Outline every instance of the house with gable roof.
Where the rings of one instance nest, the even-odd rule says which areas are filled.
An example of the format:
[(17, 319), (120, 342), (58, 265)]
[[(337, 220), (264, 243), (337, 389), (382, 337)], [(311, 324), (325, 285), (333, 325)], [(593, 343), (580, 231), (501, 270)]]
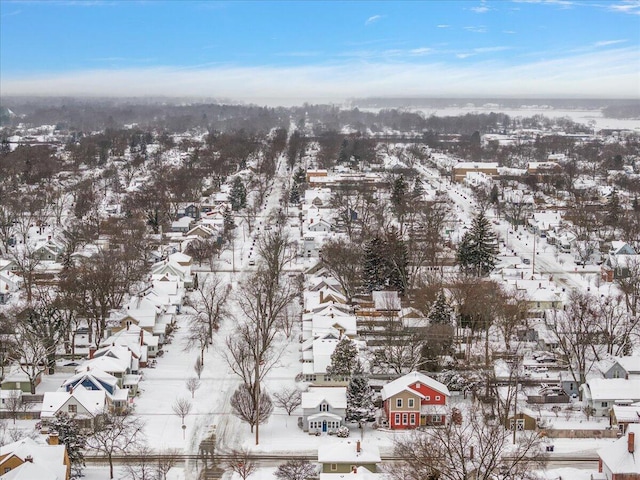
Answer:
[(635, 356), (629, 356), (617, 357), (612, 365), (608, 370), (604, 372), (604, 377), (610, 379), (620, 378), (625, 379), (640, 378), (640, 354)]
[(95, 424), (110, 407), (108, 398), (104, 390), (89, 390), (80, 385), (78, 387), (69, 391), (45, 392), (43, 398), (40, 416), (41, 420), (46, 423), (54, 419), (59, 412), (67, 413), (71, 417), (78, 422), (81, 427), (90, 428)]
[(583, 402), (592, 409), (594, 416), (609, 416), (611, 407), (616, 404), (630, 404), (640, 401), (640, 378), (630, 379), (615, 378), (611, 379), (605, 378), (594, 378), (589, 380), (579, 388), (583, 393)]
[(321, 473), (350, 473), (357, 472), (359, 467), (365, 467), (370, 473), (376, 473), (378, 469), (378, 464), (382, 461), (378, 447), (372, 444), (368, 444), (364, 445), (360, 440), (354, 441), (347, 440), (342, 442), (327, 444), (323, 444), (318, 447), (318, 462), (322, 464)]
[(62, 385), (62, 391), (70, 392), (81, 386), (89, 390), (100, 390), (104, 391), (110, 402), (112, 410), (117, 411), (122, 411), (126, 410), (129, 398), (129, 389), (124, 389), (119, 387), (117, 378), (105, 372), (97, 370), (88, 370), (79, 372), (65, 380)]
[(640, 424), (629, 425), (626, 435), (620, 438), (613, 443), (603, 448), (598, 451), (599, 461), (599, 477), (593, 476), (594, 480), (597, 478), (605, 480), (640, 480), (640, 443)]
[(10, 480), (69, 480), (71, 476), (71, 464), (64, 444), (59, 443), (57, 435), (49, 435), (48, 444), (39, 443), (32, 439), (27, 437), (12, 443), (7, 444), (0, 447), (0, 478)]
[(447, 420), (447, 405), (449, 401), (450, 393), (445, 385), (419, 372), (411, 372), (383, 386), (381, 391), (384, 413), (391, 429), (411, 429), (419, 426), (434, 425), (444, 425)]
[(346, 397), (346, 387), (314, 387), (301, 394), (301, 406), (303, 410), (303, 430), (312, 433), (316, 433), (320, 432), (325, 433), (337, 429), (342, 426), (345, 418), (347, 402)]

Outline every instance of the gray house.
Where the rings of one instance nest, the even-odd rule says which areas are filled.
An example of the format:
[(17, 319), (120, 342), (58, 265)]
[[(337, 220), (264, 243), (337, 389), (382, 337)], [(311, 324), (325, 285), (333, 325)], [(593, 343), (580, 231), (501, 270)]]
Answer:
[(327, 432), (338, 429), (343, 424), (346, 411), (346, 387), (312, 387), (306, 392), (302, 392), (303, 426), (303, 430), (310, 433)]
[(640, 356), (624, 356), (622, 357), (617, 357), (613, 365), (604, 373), (604, 377), (610, 379), (615, 379), (619, 378), (626, 379), (640, 378)]

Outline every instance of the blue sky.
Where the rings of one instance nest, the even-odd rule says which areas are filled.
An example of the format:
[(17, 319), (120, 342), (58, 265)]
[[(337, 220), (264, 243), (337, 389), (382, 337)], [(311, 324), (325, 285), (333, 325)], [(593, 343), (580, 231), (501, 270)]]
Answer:
[(368, 2), (315, 1), (228, 1), (22, 1), (0, 0), (0, 94), (163, 95), (186, 95), (220, 97), (271, 103), (335, 100), (356, 96), (537, 96), (640, 97), (640, 0), (545, 0)]

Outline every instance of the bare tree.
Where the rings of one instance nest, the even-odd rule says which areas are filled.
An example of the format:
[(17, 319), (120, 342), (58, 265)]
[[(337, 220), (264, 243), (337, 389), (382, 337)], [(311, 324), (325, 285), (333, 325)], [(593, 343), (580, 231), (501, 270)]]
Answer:
[(362, 276), (363, 252), (362, 248), (359, 244), (340, 238), (329, 239), (323, 243), (320, 256), (322, 263), (338, 282), (344, 293), (347, 298), (347, 302), (350, 303), (353, 297), (357, 292), (360, 285)]
[(23, 401), (22, 396), (19, 392), (14, 390), (15, 391), (10, 391), (9, 395), (4, 400), (4, 405), (10, 417), (13, 421), (14, 426), (16, 421), (21, 415), (23, 413), (27, 411), (29, 407), (29, 404)]
[(541, 439), (536, 432), (521, 432), (515, 445), (511, 445), (513, 434), (497, 423), (485, 423), (480, 411), (472, 409), (461, 423), (450, 421), (443, 428), (427, 430), (423, 432), (414, 432), (411, 436), (403, 437), (395, 443), (395, 455), (403, 459), (387, 472), (392, 479), (403, 480), (464, 480), (471, 478), (482, 480), (492, 480), (496, 478), (516, 478), (525, 480), (537, 478), (535, 471), (543, 468), (546, 460), (540, 449)]
[(18, 324), (17, 332), (20, 340), (16, 342), (12, 355), (12, 359), (19, 364), (20, 368), (27, 376), (29, 380), (31, 393), (35, 395), (35, 391), (38, 377), (46, 370), (47, 360), (51, 354), (50, 349), (46, 346), (38, 335), (26, 329), (22, 328)]
[(591, 295), (574, 291), (569, 294), (568, 302), (563, 310), (554, 310), (550, 320), (550, 328), (557, 338), (559, 349), (567, 361), (569, 370), (575, 382), (580, 385), (586, 382), (586, 377), (595, 362), (596, 358), (594, 354), (599, 333), (598, 329), (594, 299)]
[(157, 463), (153, 457), (155, 456), (153, 450), (145, 444), (137, 447), (132, 451), (128, 453), (136, 457), (136, 462), (126, 462), (123, 467), (123, 469), (129, 479), (134, 480), (159, 480), (160, 476)]
[(184, 440), (185, 420), (186, 416), (191, 412), (192, 408), (192, 403), (188, 399), (184, 398), (177, 398), (172, 407), (173, 412), (181, 419), (182, 426), (183, 432), (183, 438)]
[(187, 389), (191, 394), (193, 400), (196, 390), (200, 389), (201, 383), (199, 379), (200, 378), (193, 377), (188, 379), (187, 379), (185, 383)]
[(87, 449), (94, 450), (106, 456), (109, 463), (110, 471), (110, 478), (113, 479), (113, 465), (114, 455), (119, 453), (124, 454), (133, 450), (142, 444), (143, 436), (142, 432), (144, 424), (136, 417), (128, 412), (120, 415), (105, 411), (103, 414), (103, 421), (97, 422), (94, 426), (93, 430), (87, 439)]
[(273, 410), (273, 404), (268, 394), (264, 391), (260, 391), (259, 409), (256, 409), (255, 397), (249, 389), (244, 385), (240, 385), (236, 391), (232, 395), (230, 402), (234, 415), (249, 424), (253, 433), (255, 425), (266, 423)]
[(638, 306), (640, 302), (640, 259), (627, 257), (626, 268), (626, 274), (622, 274), (617, 277), (615, 281), (623, 295), (627, 309), (633, 317), (637, 317), (638, 313)]
[(243, 449), (241, 450), (232, 450), (228, 458), (225, 462), (226, 468), (240, 476), (244, 480), (257, 471), (257, 465), (252, 458), (248, 450)]
[(190, 320), (188, 332), (184, 349), (185, 351), (189, 351), (196, 347), (199, 351), (199, 360), (202, 367), (204, 364), (204, 352), (208, 349), (210, 342), (209, 328), (206, 322), (199, 321), (198, 316), (193, 316), (188, 320)]
[(293, 411), (300, 406), (302, 402), (301, 397), (301, 392), (296, 388), (288, 389), (290, 388), (284, 388), (277, 392), (273, 393), (273, 398), (274, 396), (276, 406), (283, 408), (288, 414), (290, 416)]
[(173, 467), (177, 465), (179, 461), (180, 453), (177, 449), (166, 449), (160, 451), (158, 457), (156, 461), (155, 469), (157, 473), (158, 480), (167, 480), (167, 474)]
[(195, 289), (190, 299), (190, 304), (196, 312), (192, 318), (192, 322), (201, 323), (206, 325), (210, 344), (213, 343), (213, 333), (218, 330), (221, 320), (226, 311), (225, 306), (227, 301), (230, 285), (225, 285), (221, 278), (214, 273), (211, 273), (204, 278)]
[(279, 465), (273, 475), (279, 480), (305, 480), (317, 476), (317, 467), (306, 460), (300, 460), (294, 459), (286, 462), (286, 463)]

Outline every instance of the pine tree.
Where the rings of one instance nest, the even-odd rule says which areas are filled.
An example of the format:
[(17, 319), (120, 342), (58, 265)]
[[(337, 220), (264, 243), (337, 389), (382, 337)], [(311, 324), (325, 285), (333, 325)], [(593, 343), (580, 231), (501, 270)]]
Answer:
[(465, 272), (479, 277), (488, 275), (495, 267), (496, 261), (496, 256), (498, 251), (496, 237), (484, 212), (481, 212), (473, 221), (472, 227), (463, 237), (457, 251), (457, 261), (460, 266)]
[(298, 184), (294, 183), (290, 191), (289, 203), (294, 205), (298, 205), (300, 202), (300, 193), (299, 189)]
[(232, 210), (227, 207), (223, 213), (223, 230), (225, 235), (229, 235), (231, 231), (236, 228), (235, 222), (233, 217)]
[(327, 375), (336, 379), (347, 378), (351, 376), (355, 369), (358, 361), (357, 354), (357, 349), (354, 342), (347, 338), (343, 338), (336, 346), (334, 351), (331, 356), (331, 363), (327, 368)]
[(424, 189), (423, 184), (421, 179), (418, 175), (414, 181), (412, 196), (414, 200), (418, 199), (419, 200), (422, 196), (424, 193)]
[(430, 325), (451, 325), (451, 321), (452, 309), (448, 303), (443, 291), (441, 290), (439, 293), (437, 298), (433, 305), (429, 314), (428, 318)]
[(86, 437), (82, 432), (76, 421), (65, 412), (58, 412), (53, 420), (50, 429), (58, 434), (59, 442), (65, 445), (67, 453), (73, 472), (72, 476), (82, 476), (82, 470), (85, 466), (84, 454), (84, 450), (86, 442)]
[(382, 239), (376, 236), (365, 244), (363, 275), (363, 285), (367, 292), (371, 292), (375, 290), (381, 290), (386, 286), (387, 272), (387, 265), (384, 256), (384, 243)]
[(619, 197), (616, 191), (614, 190), (611, 195), (607, 204), (606, 211), (606, 223), (612, 227), (616, 227), (619, 223), (622, 213), (622, 209), (620, 203)]
[(357, 422), (361, 428), (363, 422), (371, 422), (375, 420), (376, 408), (374, 404), (374, 393), (372, 389), (369, 385), (369, 380), (362, 367), (361, 363), (358, 361), (354, 370), (347, 389), (347, 403), (345, 419), (348, 422)]
[(392, 227), (385, 236), (384, 249), (384, 259), (386, 266), (386, 277), (385, 282), (388, 287), (403, 294), (408, 283), (408, 273), (407, 269), (408, 263), (408, 254), (406, 245), (404, 241), (400, 236), (399, 232), (396, 227)]
[(246, 202), (247, 194), (246, 189), (242, 180), (240, 177), (236, 176), (233, 182), (228, 198), (230, 203), (233, 211), (238, 211), (246, 206)]
[(407, 198), (408, 186), (403, 176), (402, 175), (396, 178), (391, 187), (391, 198), (390, 198), (393, 210), (400, 223), (407, 212)]

